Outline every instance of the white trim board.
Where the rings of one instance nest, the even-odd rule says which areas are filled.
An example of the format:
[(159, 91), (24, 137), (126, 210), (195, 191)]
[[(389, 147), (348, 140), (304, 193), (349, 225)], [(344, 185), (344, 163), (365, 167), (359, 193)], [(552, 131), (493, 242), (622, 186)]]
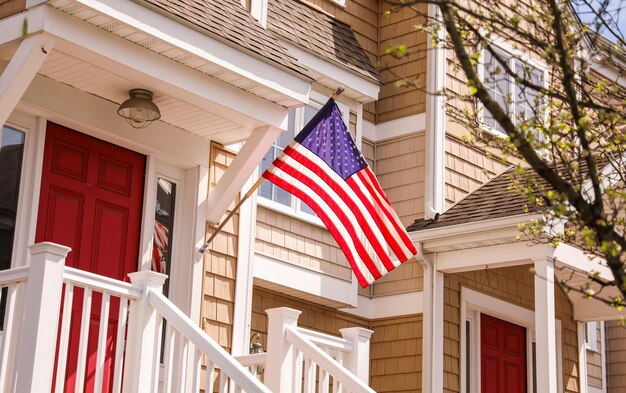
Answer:
[(377, 142), (389, 139), (395, 138), (414, 133), (425, 131), (426, 123), (426, 113), (420, 113), (388, 121), (383, 123), (375, 124), (365, 120), (363, 122), (363, 138), (367, 139), (373, 142)]
[(357, 293), (354, 288), (351, 281), (347, 281), (289, 263), (278, 260), (255, 252), (253, 266), (253, 277), (315, 296), (325, 298), (337, 302), (352, 306), (357, 306)]
[(408, 315), (423, 314), (423, 291), (418, 292), (413, 292), (393, 295), (383, 296), (371, 298), (363, 296), (358, 296), (358, 306), (355, 308), (346, 308), (338, 310), (370, 320), (394, 317), (400, 317)]

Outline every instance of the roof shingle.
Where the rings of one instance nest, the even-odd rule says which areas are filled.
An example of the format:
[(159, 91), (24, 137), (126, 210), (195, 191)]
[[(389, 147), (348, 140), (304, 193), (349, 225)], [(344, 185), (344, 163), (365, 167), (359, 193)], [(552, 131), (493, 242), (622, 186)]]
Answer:
[(268, 10), (268, 27), (272, 32), (299, 47), (323, 59), (330, 61), (359, 75), (380, 84), (382, 80), (378, 72), (357, 40), (350, 26), (335, 19), (297, 0), (270, 0)]
[(147, 4), (161, 11), (179, 18), (203, 30), (211, 36), (239, 49), (244, 49), (261, 58), (275, 63), (284, 68), (301, 75), (308, 77), (308, 70), (304, 67), (292, 56), (287, 51), (272, 34), (262, 27), (242, 6), (238, 0), (142, 0)]
[[(515, 168), (511, 167), (492, 179), (457, 203), (447, 211), (439, 216), (438, 220), (424, 219), (419, 219), (407, 227), (407, 232), (412, 232), (435, 228), (505, 217), (542, 210), (541, 206), (528, 204), (528, 199), (515, 190), (509, 190), (514, 174)], [(536, 181), (543, 183), (538, 176), (532, 174)], [(524, 210), (527, 205), (529, 210)]]

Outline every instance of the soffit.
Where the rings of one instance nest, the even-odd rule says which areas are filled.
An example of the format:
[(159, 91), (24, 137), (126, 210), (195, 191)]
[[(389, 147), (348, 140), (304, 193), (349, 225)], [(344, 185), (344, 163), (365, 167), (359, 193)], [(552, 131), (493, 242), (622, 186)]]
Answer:
[[(285, 107), (301, 106), (302, 102), (262, 85), (226, 68), (222, 67), (164, 41), (156, 38), (134, 27), (71, 0), (53, 0), (47, 3), (63, 12), (156, 53), (191, 68), (215, 79), (223, 81), (240, 89)], [(289, 57), (280, 56), (284, 68), (290, 68), (293, 73), (298, 73), (306, 79), (306, 70)], [(249, 41), (242, 40), (242, 46)]]

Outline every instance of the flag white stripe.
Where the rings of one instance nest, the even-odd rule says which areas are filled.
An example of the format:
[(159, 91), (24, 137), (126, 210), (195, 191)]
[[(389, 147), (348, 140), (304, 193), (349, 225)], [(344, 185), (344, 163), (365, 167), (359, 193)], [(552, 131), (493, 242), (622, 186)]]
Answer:
[[(359, 176), (354, 176), (350, 178), (363, 190), (366, 197), (369, 197), (370, 202), (375, 208), (382, 209), (386, 209), (386, 206), (382, 206), (379, 200), (367, 192), (365, 186)], [(410, 251), (406, 245), (400, 238), (401, 235), (397, 235), (397, 243), (402, 251), (403, 253), (399, 255), (392, 250), (397, 257), (398, 261), (394, 261), (394, 264), (399, 265), (401, 260), (403, 261), (415, 255)], [(397, 231), (390, 220), (388, 216), (383, 212), (379, 210), (371, 213), (377, 215), (385, 226), (388, 232), (392, 234), (397, 233)], [(383, 202), (384, 205), (388, 205)]]
[[(375, 196), (377, 196), (378, 202), (377, 204), (387, 211), (396, 224), (400, 228), (404, 228), (397, 215), (391, 206), (386, 202), (385, 198), (381, 196), (379, 192), (377, 192), (377, 188), (367, 176), (364, 176), (366, 182), (370, 184), (371, 188), (376, 192)], [(407, 255), (404, 259), (410, 258), (414, 255), (411, 251), (407, 251)], [(406, 247), (403, 241), (401, 241), (404, 247)], [(399, 236), (403, 236), (400, 233)]]
[[(357, 252), (352, 239), (342, 222), (335, 213), (322, 198), (315, 198), (319, 205), (324, 211), (342, 237), (347, 246), (350, 253), (357, 266), (357, 267), (368, 283), (372, 282), (375, 280), (368, 268), (362, 260)], [(278, 168), (272, 165), (268, 170), (270, 172), (275, 176), (301, 190), (311, 197), (318, 194), (304, 183)]]
[[(367, 224), (379, 246), (394, 266), (397, 266), (390, 256), (390, 248), (381, 228), (376, 222), (372, 215), (376, 212), (370, 212), (361, 199), (354, 192), (342, 177), (332, 170), (324, 170), (328, 167), (327, 163), (320, 158), (305, 147), (297, 143), (292, 143), (290, 147), (308, 159), (314, 164), (332, 180), (333, 184), (340, 188), (350, 200), (345, 200), (331, 188), (325, 189), (330, 196), (344, 202), (344, 206), (354, 218), (352, 221), (354, 228), (362, 228), (354, 214), (355, 208), (367, 223)], [(298, 167), (293, 165), (295, 169), (307, 175), (307, 176), (320, 184), (326, 184), (325, 180), (320, 177), (313, 171), (302, 163), (298, 163)], [(389, 232), (393, 234), (397, 231), (392, 228)], [(366, 235), (365, 237), (368, 243), (371, 243)], [(371, 204), (376, 207), (376, 202)], [(292, 160), (297, 161), (293, 156)], [(385, 271), (389, 270), (385, 268)]]
[[(366, 252), (371, 258), (377, 270), (384, 276), (388, 271), (365, 233), (361, 228), (356, 218), (352, 209), (341, 196), (336, 193), (331, 187), (324, 187), (324, 191), (328, 193), (330, 198), (336, 203), (347, 218), (354, 229), (356, 239), (348, 238), (351, 241), (358, 241), (363, 247)], [(314, 183), (322, 185), (327, 183), (314, 172), (292, 157), (285, 155), (281, 155), (277, 159), (282, 161), (289, 160), (286, 162), (297, 171), (303, 174), (310, 179)], [(327, 164), (316, 156), (310, 158), (313, 163), (319, 166), (320, 162), (327, 166)], [(353, 195), (352, 190), (348, 190), (341, 184), (336, 184), (340, 187), (348, 194)], [(325, 213), (335, 215), (334, 211), (329, 208)], [(382, 242), (380, 245), (383, 251), (387, 242)], [(345, 183), (340, 177), (340, 182)], [(323, 205), (328, 206), (325, 201)], [(310, 151), (304, 148), (302, 150)], [(378, 231), (381, 237), (383, 235)], [(277, 172), (269, 170), (273, 173)], [(319, 200), (324, 199), (320, 197)]]

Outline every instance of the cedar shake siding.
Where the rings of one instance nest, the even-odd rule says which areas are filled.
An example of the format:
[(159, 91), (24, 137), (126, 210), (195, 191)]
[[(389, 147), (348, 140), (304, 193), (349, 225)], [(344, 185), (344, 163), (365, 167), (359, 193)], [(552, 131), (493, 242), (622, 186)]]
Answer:
[(493, 177), (503, 171), (508, 167), (495, 157), (489, 156), (486, 152), (476, 147), (470, 146), (451, 134), (447, 134), (445, 144), (445, 196), (446, 210)]
[(0, 19), (20, 12), (24, 10), (26, 5), (26, 0), (0, 0)]
[[(377, 106), (377, 113), (376, 122), (380, 123), (416, 114), (425, 112), (426, 95), (424, 91), (426, 83), (426, 60), (427, 38), (424, 32), (416, 32), (415, 26), (425, 24), (425, 18), (417, 16), (415, 12), (408, 7), (404, 7), (387, 15), (383, 12), (395, 8), (390, 4), (381, 1), (382, 12), (380, 17), (379, 62), (381, 69), (381, 75), (385, 84), (381, 89)], [(396, 45), (405, 44), (410, 55), (397, 59), (385, 52), (389, 44)], [(403, 78), (417, 81), (421, 89), (413, 87), (397, 87), (395, 83)], [(425, 13), (427, 8), (425, 4), (416, 5), (421, 13)]]
[[(484, 270), (444, 275), (444, 393), (460, 392), (460, 358), (461, 348), (460, 337), (461, 287), (465, 287), (488, 295), (530, 310), (534, 310), (534, 277), (529, 271), (530, 265)], [(572, 306), (564, 292), (559, 286), (555, 286), (555, 310), (556, 318), (561, 321), (561, 333), (562, 341), (561, 345), (563, 378), (563, 392), (579, 392), (577, 324), (572, 318), (573, 312)]]
[[(204, 331), (221, 345), (225, 349), (230, 352), (232, 345), (232, 334), (235, 294), (235, 283), (237, 260), (237, 240), (239, 217), (237, 212), (212, 242), (204, 256), (204, 271), (201, 308), (201, 316), (200, 325)], [(213, 189), (234, 158), (235, 154), (214, 143), (211, 148), (210, 189)], [(207, 239), (215, 229), (207, 224)], [(206, 365), (203, 358), (203, 371)], [(201, 377), (204, 378), (204, 370)], [(221, 220), (227, 215), (228, 211)]]
[(419, 132), (395, 138), (380, 141), (375, 144), (375, 161), (373, 169), (381, 185), (404, 226), (410, 225), (416, 218), (424, 215), (424, 188), (425, 166), (425, 132)]
[(330, 232), (325, 228), (302, 220), (296, 217), (280, 213), (263, 207), (259, 205), (257, 209), (257, 222), (255, 248), (256, 253), (289, 263), (347, 281), (351, 280), (351, 269), (343, 253), (338, 247)]
[(422, 340), (422, 315), (416, 315), (402, 317), (376, 320), (371, 322), (371, 328), (374, 332), (371, 343), (371, 355), (370, 376), (371, 386), (375, 391), (380, 393), (421, 392)]
[(626, 328), (616, 321), (606, 322), (607, 362), (607, 369), (608, 378), (607, 383), (609, 392), (626, 392)]

